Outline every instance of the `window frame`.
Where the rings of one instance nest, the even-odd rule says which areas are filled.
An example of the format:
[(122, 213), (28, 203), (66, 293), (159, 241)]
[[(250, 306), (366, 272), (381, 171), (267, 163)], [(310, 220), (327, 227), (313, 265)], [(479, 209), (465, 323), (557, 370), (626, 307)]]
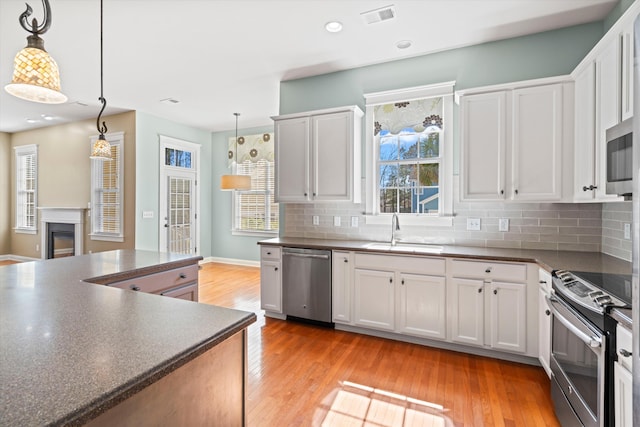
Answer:
[(397, 213), (402, 218), (403, 224), (415, 225), (453, 226), (453, 144), (454, 124), (453, 109), (455, 80), (437, 84), (364, 94), (365, 100), (365, 218), (366, 224), (387, 224), (391, 222), (392, 213), (379, 213), (379, 178), (378, 163), (379, 151), (374, 134), (374, 107), (383, 104), (439, 97), (443, 98), (443, 112), (444, 126), (440, 143), (440, 170), (439, 211), (438, 215), (415, 213)]
[[(115, 133), (105, 134), (105, 138), (110, 144), (112, 148), (117, 146), (116, 155), (118, 164), (117, 171), (117, 200), (118, 230), (115, 232), (107, 232), (101, 231), (99, 222), (100, 216), (95, 213), (98, 199), (97, 194), (102, 188), (99, 178), (102, 176), (102, 166), (104, 162), (110, 160), (91, 159), (91, 188), (90, 231), (89, 236), (91, 240), (115, 242), (124, 242), (124, 141), (124, 131)], [(92, 136), (90, 140), (90, 149), (99, 136)]]
[[(15, 187), (16, 193), (15, 224), (14, 231), (17, 233), (30, 234), (37, 234), (38, 228), (38, 216), (37, 212), (38, 208), (38, 146), (34, 144), (14, 147), (15, 171), (15, 175), (16, 183)], [(21, 157), (33, 156), (33, 173), (34, 179), (33, 190), (26, 190), (26, 175), (21, 165)], [(33, 192), (33, 225), (26, 224), (27, 217), (24, 194), (30, 191)]]

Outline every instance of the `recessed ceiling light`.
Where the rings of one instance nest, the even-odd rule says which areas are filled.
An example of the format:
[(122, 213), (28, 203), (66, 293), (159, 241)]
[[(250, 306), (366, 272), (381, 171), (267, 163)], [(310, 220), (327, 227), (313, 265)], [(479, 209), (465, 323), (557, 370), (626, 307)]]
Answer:
[(36, 123), (39, 121), (36, 119), (29, 118), (25, 119), (27, 123), (34, 124), (32, 123)]
[(339, 32), (342, 30), (343, 26), (339, 21), (331, 21), (327, 23), (326, 22), (325, 28), (328, 32), (335, 33)]
[(406, 49), (410, 47), (411, 47), (412, 43), (410, 40), (401, 40), (396, 43), (396, 47), (399, 49)]
[(44, 114), (42, 114), (41, 117), (45, 120), (49, 121), (53, 120), (53, 116), (48, 115)]

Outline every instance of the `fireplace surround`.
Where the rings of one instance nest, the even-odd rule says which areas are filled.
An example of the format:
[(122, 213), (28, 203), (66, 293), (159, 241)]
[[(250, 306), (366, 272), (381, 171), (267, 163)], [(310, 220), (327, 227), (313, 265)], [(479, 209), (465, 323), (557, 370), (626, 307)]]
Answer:
[[(64, 255), (68, 255), (70, 251), (63, 242), (73, 239), (73, 255), (83, 255), (84, 220), (85, 208), (65, 207), (40, 207), (41, 233), (41, 258), (46, 259), (53, 256), (55, 247), (54, 243), (49, 240), (53, 238), (59, 238), (62, 245), (58, 252)], [(73, 230), (68, 226), (64, 224), (72, 224)]]

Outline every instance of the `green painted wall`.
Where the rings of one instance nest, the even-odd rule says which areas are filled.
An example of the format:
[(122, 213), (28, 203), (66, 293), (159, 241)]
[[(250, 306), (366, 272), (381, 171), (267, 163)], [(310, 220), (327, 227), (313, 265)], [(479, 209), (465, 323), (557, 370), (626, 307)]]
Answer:
[[(223, 258), (259, 261), (259, 249), (257, 242), (274, 236), (240, 236), (231, 234), (232, 218), (231, 192), (219, 190), (220, 177), (224, 174), (228, 174), (229, 170), (227, 166), (227, 149), (228, 139), (235, 136), (235, 130), (216, 132), (212, 134), (212, 142), (213, 150), (211, 160), (212, 190), (212, 216), (214, 220), (212, 226), (212, 249), (211, 256)], [(242, 129), (238, 129), (238, 135), (248, 135), (269, 132), (273, 132), (274, 126), (266, 126)]]
[[(159, 176), (160, 172), (159, 135), (165, 135), (201, 145), (200, 187), (200, 254), (206, 257), (211, 255), (211, 226), (214, 221), (211, 209), (211, 132), (191, 127), (143, 113), (139, 111), (136, 116), (136, 231), (136, 249), (153, 250), (158, 250), (159, 240)], [(142, 211), (154, 211), (154, 219), (142, 219)]]

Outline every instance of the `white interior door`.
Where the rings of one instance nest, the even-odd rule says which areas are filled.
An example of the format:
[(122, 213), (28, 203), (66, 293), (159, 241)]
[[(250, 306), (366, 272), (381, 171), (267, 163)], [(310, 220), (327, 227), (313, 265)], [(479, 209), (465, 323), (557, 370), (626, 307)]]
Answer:
[(198, 167), (199, 145), (166, 137), (160, 135), (161, 157), (160, 197), (159, 246), (159, 251), (182, 254), (197, 254), (199, 245), (198, 232), (199, 228), (198, 181)]

